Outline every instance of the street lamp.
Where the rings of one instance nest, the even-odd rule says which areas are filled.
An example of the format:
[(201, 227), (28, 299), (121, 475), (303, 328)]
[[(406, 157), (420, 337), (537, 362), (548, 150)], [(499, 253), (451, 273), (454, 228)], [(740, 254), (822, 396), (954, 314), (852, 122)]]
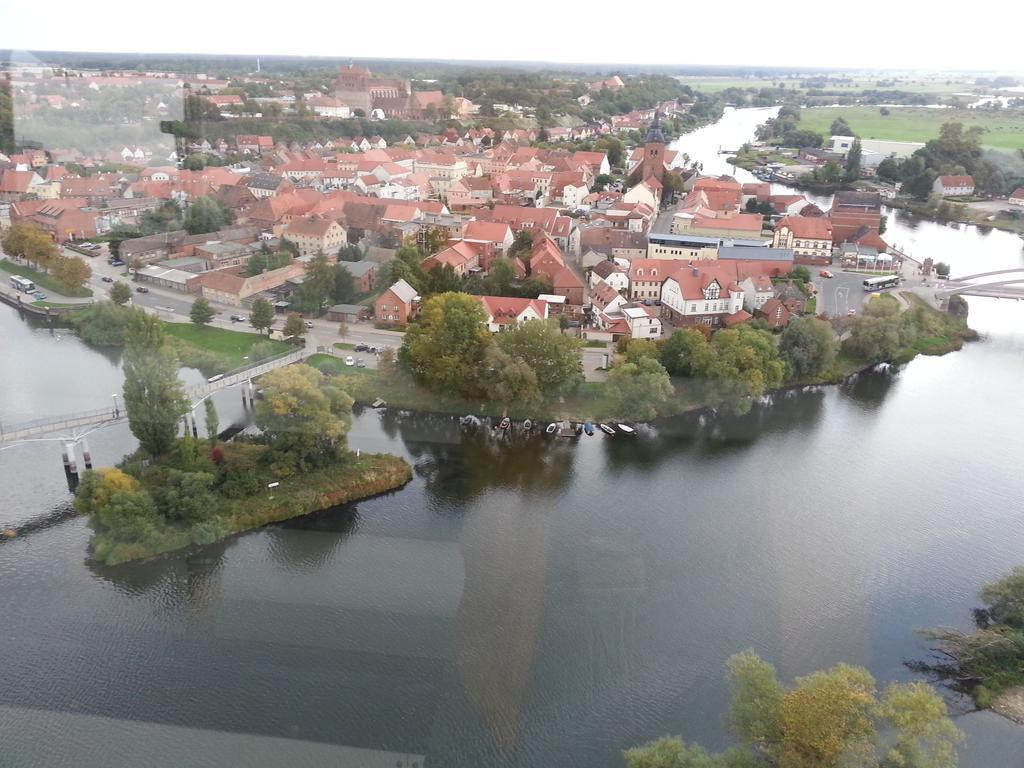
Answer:
[(118, 399), (119, 395), (115, 392), (112, 396), (114, 403), (114, 419), (119, 418), (119, 414)]

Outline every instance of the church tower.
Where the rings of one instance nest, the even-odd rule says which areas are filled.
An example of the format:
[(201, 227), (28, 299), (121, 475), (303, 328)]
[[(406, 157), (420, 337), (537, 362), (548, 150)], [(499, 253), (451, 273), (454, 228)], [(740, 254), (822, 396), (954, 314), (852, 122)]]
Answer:
[(664, 164), (665, 138), (660, 126), (659, 113), (657, 110), (653, 121), (648, 131), (644, 147), (642, 166), (641, 181), (654, 176), (660, 183), (664, 174)]

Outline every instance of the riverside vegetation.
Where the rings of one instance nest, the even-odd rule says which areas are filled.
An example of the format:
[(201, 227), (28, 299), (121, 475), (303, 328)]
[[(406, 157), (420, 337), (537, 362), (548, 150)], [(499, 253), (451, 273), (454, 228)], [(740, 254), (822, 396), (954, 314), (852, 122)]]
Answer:
[(751, 650), (732, 656), (727, 663), (731, 702), (728, 718), (729, 730), (743, 745), (715, 755), (696, 744), (687, 745), (679, 737), (667, 737), (623, 752), (628, 768), (756, 768), (763, 765), (784, 768), (953, 768), (958, 762), (956, 746), (963, 736), (949, 717), (946, 704), (936, 691), (923, 682), (889, 684), (879, 695), (873, 676), (864, 668), (842, 664), (797, 679), (792, 687), (786, 688), (777, 678), (775, 668)]
[(747, 411), (755, 399), (771, 390), (790, 385), (836, 383), (855, 372), (883, 361), (903, 363), (920, 354), (941, 354), (958, 349), (975, 334), (966, 325), (967, 305), (962, 299), (951, 300), (948, 313), (935, 310), (911, 294), (906, 294), (910, 307), (902, 311), (896, 298), (885, 294), (868, 302), (860, 316), (830, 320), (812, 317), (795, 318), (782, 333), (774, 333), (759, 321), (711, 333), (707, 328), (678, 330), (662, 341), (632, 340), (621, 344), (604, 382), (584, 382), (580, 361), (581, 341), (564, 334), (554, 320), (528, 322), (492, 336), (486, 329), (484, 309), (474, 297), (456, 292), (428, 297), (418, 320), (411, 324), (397, 356), (387, 350), (381, 357), (377, 371), (348, 369), (331, 356), (314, 356), (309, 362), (324, 371), (341, 374), (342, 386), (361, 403), (380, 397), (398, 407), (459, 413), (507, 414), (519, 417), (652, 419), (703, 406), (724, 407), (738, 414)]
[[(91, 546), (93, 560), (111, 566), (194, 545), (207, 545), (236, 533), (395, 489), (411, 480), (411, 469), (403, 459), (387, 455), (355, 455), (346, 448), (352, 401), (336, 379), (303, 364), (274, 369), (260, 379), (262, 397), (255, 407), (255, 422), (261, 433), (258, 438), (218, 444), (216, 411), (207, 399), (206, 411), (208, 439), (177, 438), (178, 423), (190, 407), (177, 376), (178, 361), (159, 320), (143, 313), (132, 314), (125, 336), (125, 374), (124, 401), (131, 429), (141, 445), (139, 449), (116, 467), (84, 472), (74, 503), (78, 512), (88, 515), (95, 533)], [(279, 483), (270, 493), (268, 481)]]

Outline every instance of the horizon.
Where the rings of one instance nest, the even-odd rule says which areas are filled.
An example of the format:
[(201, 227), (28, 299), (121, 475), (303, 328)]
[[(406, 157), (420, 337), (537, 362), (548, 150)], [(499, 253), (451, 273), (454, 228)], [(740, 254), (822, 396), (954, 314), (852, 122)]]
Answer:
[[(794, 44), (780, 47), (762, 19), (771, 18), (749, 0), (727, 13), (699, 7), (681, 11), (666, 0), (655, 0), (626, 21), (642, 22), (645, 16), (667, 22), (659, 28), (671, 30), (674, 18), (686, 29), (702, 33), (685, 38), (684, 33), (666, 32), (663, 43), (641, 34), (618, 35), (619, 22), (607, 14), (581, 15), (578, 9), (543, 5), (536, 0), (524, 0), (515, 11), (518, 19), (535, 17), (540, 32), (502, 36), (479, 33), (493, 23), (486, 17), (465, 18), (423, 13), (409, 0), (396, 0), (387, 10), (399, 23), (373, 22), (374, 35), (360, 34), (367, 25), (359, 21), (348, 31), (344, 17), (335, 24), (310, 24), (320, 16), (333, 18), (334, 7), (314, 3), (306, 14), (265, 24), (241, 24), (230, 8), (192, 2), (176, 3), (175, 21), (168, 30), (139, 30), (137, 2), (110, 0), (101, 19), (82, 5), (61, 9), (62, 23), (54, 26), (51, 8), (16, 4), (11, 0), (0, 0), (0, 12), (8, 23), (0, 31), (0, 50), (110, 54), (113, 47), (135, 48), (117, 55), (206, 56), (285, 56), (389, 60), (567, 65), (605, 67), (757, 67), (811, 70), (978, 72), (1021, 73), (1015, 24), (985, 24), (972, 19), (960, 20), (958, 37), (984, 34), (986, 43), (951, 61), (948, 45), (936, 45), (947, 36), (943, 21), (913, 9), (877, 0), (862, 0), (850, 22), (885, 20), (874, 35), (859, 35), (856, 45), (838, 45), (827, 39), (805, 41), (801, 38), (814, 35), (813, 19), (808, 35), (794, 28)], [(989, 18), (999, 18), (1001, 8), (1011, 17), (1018, 11), (1009, 0), (998, 0)], [(181, 35), (179, 51), (158, 51), (174, 33)], [(784, 19), (776, 32), (789, 30), (792, 23)], [(754, 21), (740, 26), (729, 24), (734, 18)], [(897, 47), (886, 39), (902, 32)], [(194, 28), (179, 34), (184, 23)], [(246, 35), (234, 34), (243, 25)]]

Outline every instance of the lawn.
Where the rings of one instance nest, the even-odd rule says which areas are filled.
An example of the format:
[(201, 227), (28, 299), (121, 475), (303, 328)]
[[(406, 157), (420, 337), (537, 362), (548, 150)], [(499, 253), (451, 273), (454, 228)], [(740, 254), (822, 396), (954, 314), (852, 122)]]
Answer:
[(241, 367), (251, 361), (246, 360), (253, 346), (262, 342), (273, 345), (276, 354), (283, 353), (295, 348), (288, 343), (281, 341), (273, 341), (262, 335), (207, 326), (199, 329), (190, 323), (164, 323), (167, 334), (195, 347), (212, 353), (218, 357), (227, 370)]
[[(969, 91), (975, 87), (972, 81), (941, 78), (904, 78), (879, 73), (870, 75), (853, 76), (849, 83), (828, 83), (823, 90), (830, 92), (856, 94), (866, 90), (892, 90), (914, 93), (934, 94), (936, 98)], [(728, 88), (753, 89), (776, 86), (780, 83), (785, 83), (785, 89), (797, 92), (805, 91), (800, 86), (801, 82), (810, 78), (810, 75), (792, 79), (783, 76), (773, 77), (694, 76), (676, 75), (677, 79), (683, 84), (705, 92), (719, 92)], [(893, 81), (892, 85), (879, 86), (878, 81)]]
[(79, 297), (83, 298), (93, 296), (93, 290), (84, 287), (75, 289), (70, 289), (58, 281), (51, 275), (40, 272), (30, 267), (14, 263), (4, 258), (0, 263), (0, 269), (12, 274), (18, 275), (32, 279), (41, 290), (54, 292), (67, 297)]
[(983, 146), (1005, 151), (1012, 151), (1024, 146), (1024, 114), (1010, 110), (995, 112), (975, 110), (935, 109), (912, 107), (892, 107), (888, 116), (882, 116), (877, 107), (816, 107), (801, 111), (800, 127), (829, 136), (832, 122), (839, 117), (844, 118), (856, 134), (862, 138), (902, 141), (924, 142), (938, 137), (942, 123), (957, 121), (968, 127), (979, 126), (985, 130), (981, 138)]
[(345, 350), (354, 350), (356, 345), (351, 343), (343, 342), (337, 342), (333, 344), (334, 348)]

